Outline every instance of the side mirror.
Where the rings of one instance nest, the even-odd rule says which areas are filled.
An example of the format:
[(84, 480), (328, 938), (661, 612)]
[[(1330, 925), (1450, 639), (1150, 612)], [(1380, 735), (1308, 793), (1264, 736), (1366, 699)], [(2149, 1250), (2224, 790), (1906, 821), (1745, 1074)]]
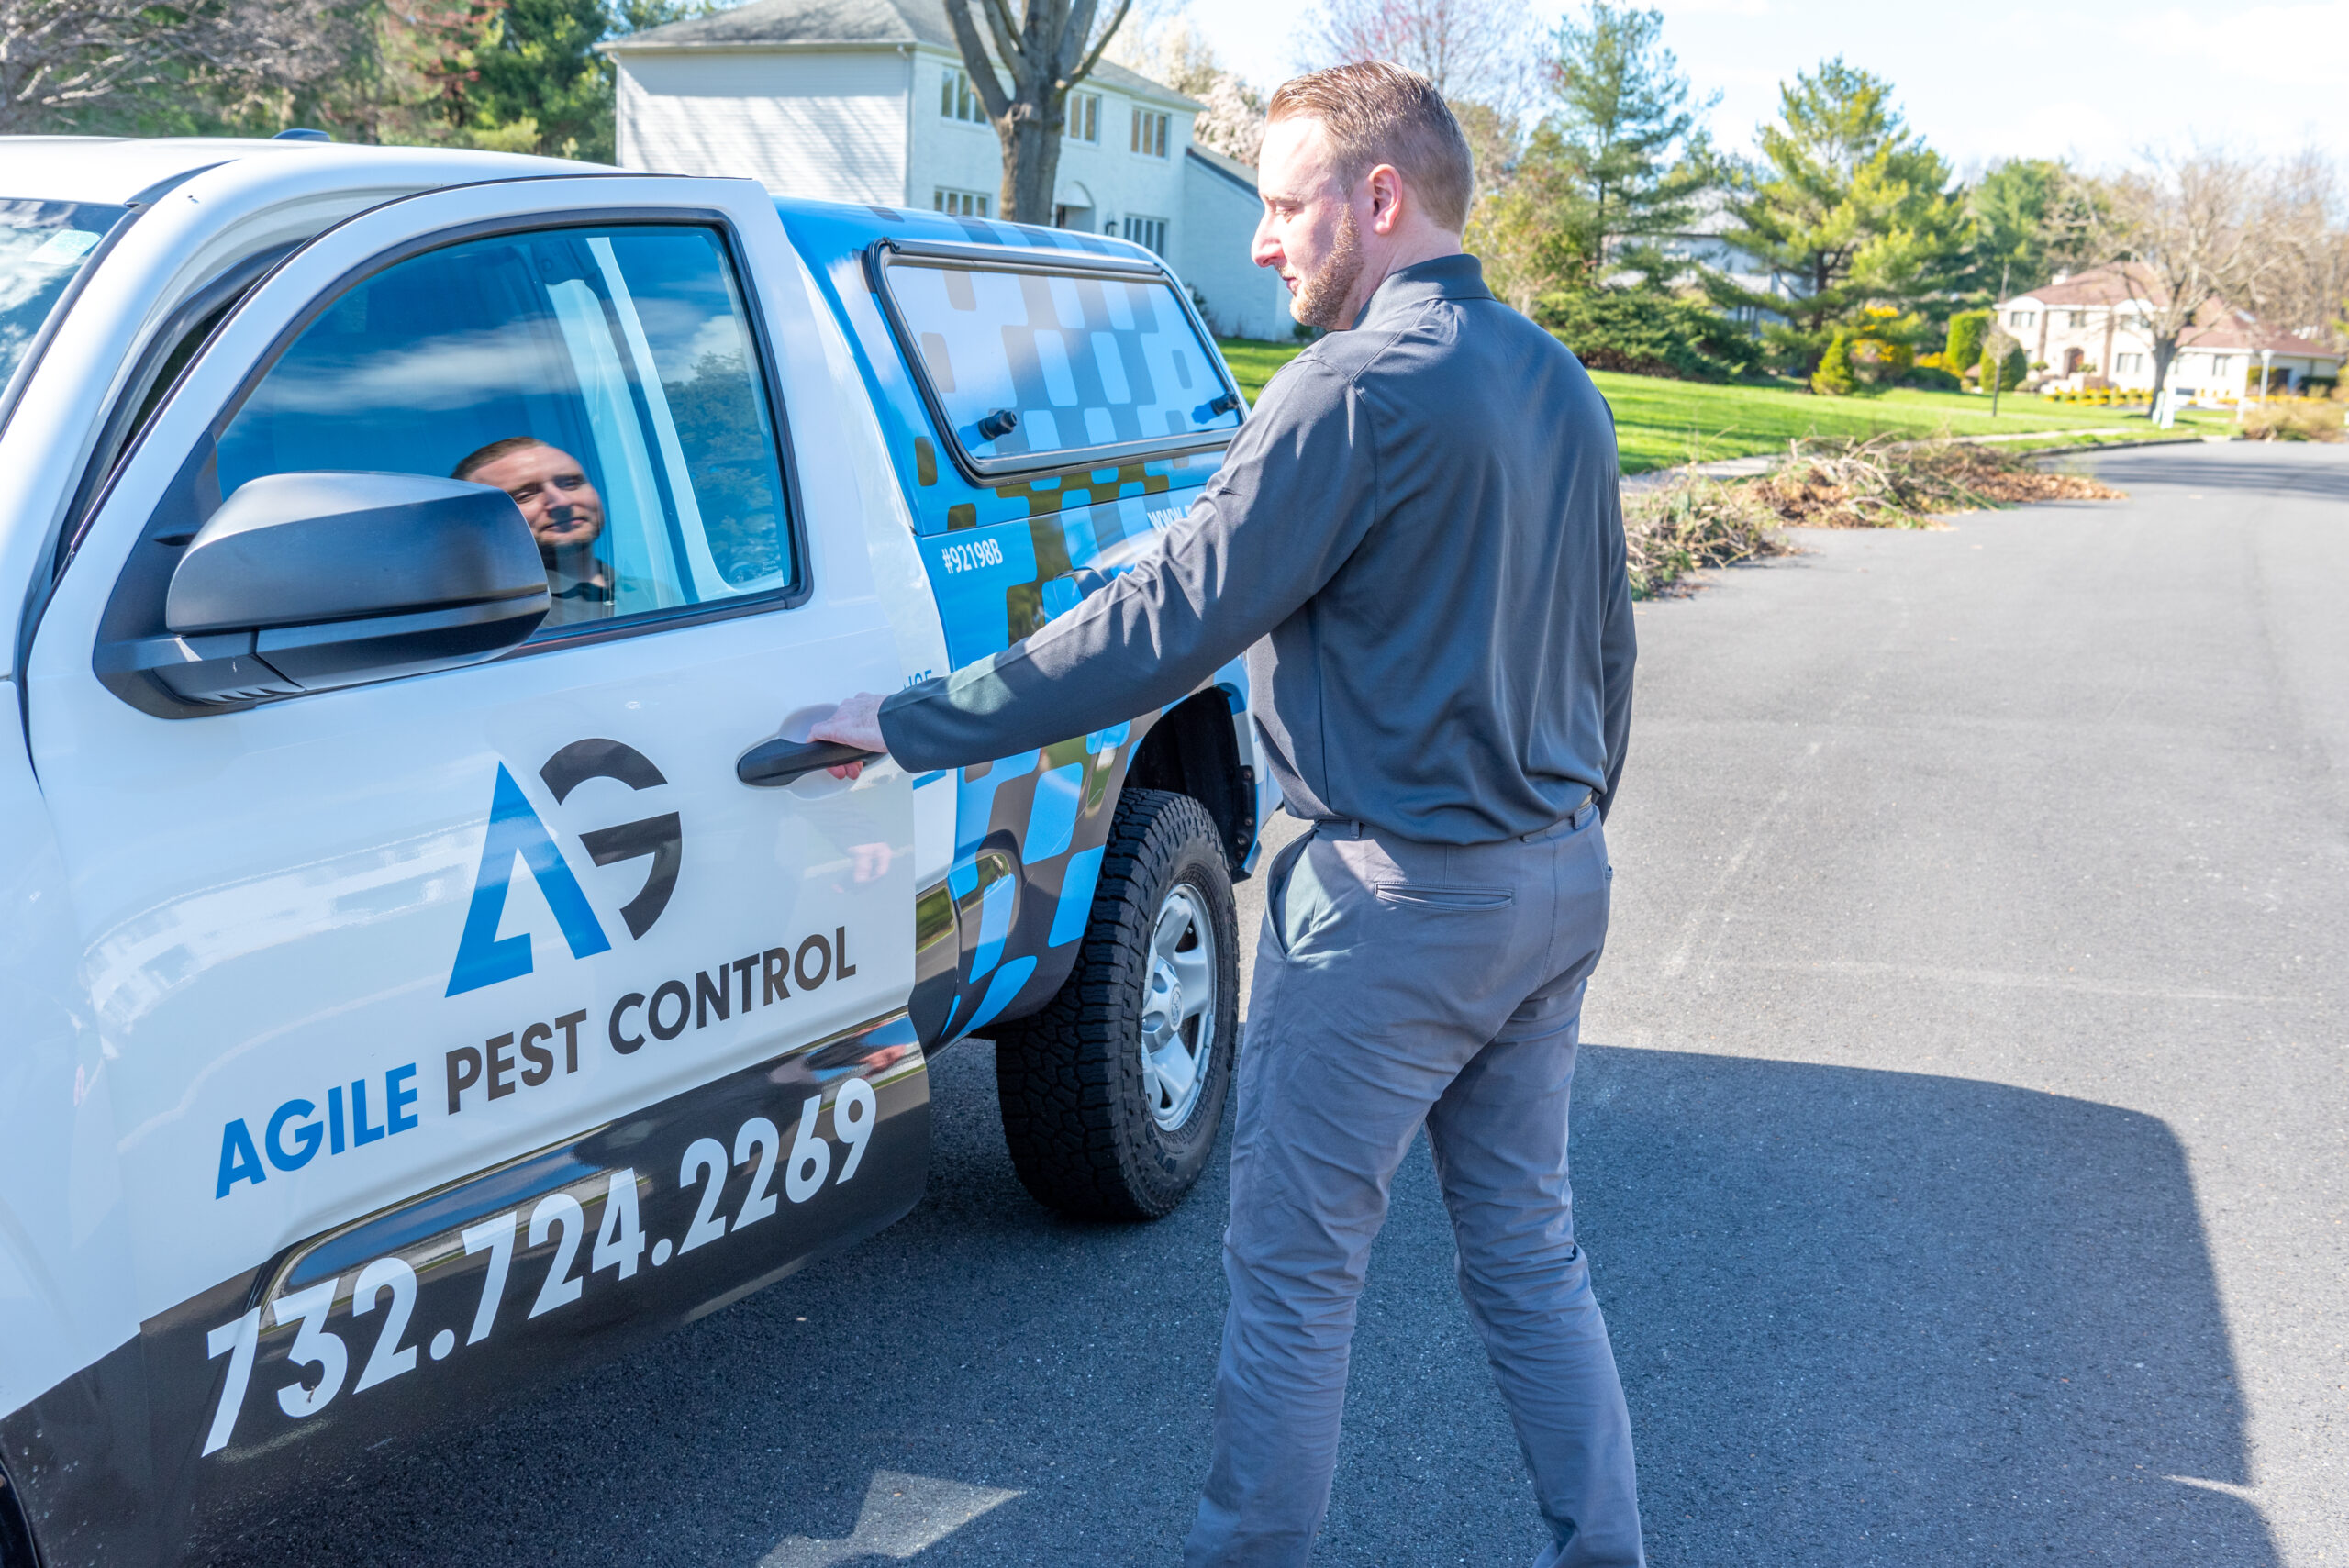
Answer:
[(168, 636), (138, 643), (134, 662), (184, 702), (212, 705), (295, 695), (485, 662), (524, 642), (550, 611), (547, 582), (537, 543), (511, 498), (493, 486), (412, 474), (328, 472), (269, 475), (240, 485), (201, 528), (173, 571), (163, 607)]

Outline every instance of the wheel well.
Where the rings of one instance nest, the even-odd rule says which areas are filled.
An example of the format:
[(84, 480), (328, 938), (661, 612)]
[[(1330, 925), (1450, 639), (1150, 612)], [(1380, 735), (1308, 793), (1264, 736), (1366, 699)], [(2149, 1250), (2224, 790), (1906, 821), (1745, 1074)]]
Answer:
[(1125, 783), (1131, 786), (1172, 791), (1188, 795), (1201, 803), (1219, 828), (1235, 881), (1245, 875), (1242, 867), (1256, 836), (1253, 771), (1241, 766), (1232, 712), (1222, 691), (1212, 689), (1193, 695), (1166, 712), (1147, 733), (1128, 768)]

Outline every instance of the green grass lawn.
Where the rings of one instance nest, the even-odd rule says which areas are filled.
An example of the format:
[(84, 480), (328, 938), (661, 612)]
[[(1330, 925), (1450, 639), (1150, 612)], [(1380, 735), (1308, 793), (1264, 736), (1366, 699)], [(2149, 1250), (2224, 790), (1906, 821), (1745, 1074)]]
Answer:
[[(1617, 422), (1620, 466), (1628, 474), (1684, 462), (1782, 450), (1788, 440), (1809, 436), (1865, 438), (1884, 433), (1927, 437), (1941, 433), (1973, 435), (2127, 428), (2151, 438), (2156, 433), (2143, 412), (2043, 402), (2034, 395), (2009, 395), (1993, 420), (1988, 398), (1962, 394), (1897, 389), (1868, 396), (1828, 398), (1777, 385), (1718, 384), (1601, 372), (1592, 377), (1610, 404)], [(1252, 401), (1275, 370), (1300, 350), (1301, 345), (1226, 339), (1219, 347)], [(2232, 428), (2231, 417), (2215, 410), (2183, 410), (2177, 433), (2205, 426), (2217, 434)]]

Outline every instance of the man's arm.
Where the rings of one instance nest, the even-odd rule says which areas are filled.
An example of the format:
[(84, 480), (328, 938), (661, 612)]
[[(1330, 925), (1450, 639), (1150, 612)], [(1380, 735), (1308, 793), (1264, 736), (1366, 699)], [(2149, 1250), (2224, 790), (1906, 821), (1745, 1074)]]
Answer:
[(1602, 693), (1602, 734), (1606, 753), (1605, 785), (1598, 801), (1602, 821), (1612, 808), (1628, 750), (1636, 641), (1628, 580), (1620, 479), (1610, 461), (1600, 497), (1606, 542), (1607, 579), (1603, 588), (1600, 657)]
[(1179, 699), (1295, 612), (1330, 579), (1364, 537), (1375, 517), (1376, 458), (1364, 415), (1350, 382), (1310, 360), (1299, 360), (1273, 383), (1189, 513), (1129, 570), (1029, 638), (1004, 651), (882, 700), (860, 695), (815, 730), (813, 736), (888, 751), (908, 769), (923, 772), (1002, 757), (1118, 724)]

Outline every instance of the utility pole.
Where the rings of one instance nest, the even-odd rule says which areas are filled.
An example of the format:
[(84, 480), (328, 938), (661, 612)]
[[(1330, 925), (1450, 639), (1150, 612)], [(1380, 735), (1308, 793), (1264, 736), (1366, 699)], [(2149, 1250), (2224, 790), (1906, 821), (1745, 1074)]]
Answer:
[(1991, 413), (1993, 419), (1998, 417), (2003, 378), (2003, 363), (1996, 352), (1995, 344), (2000, 329), (1997, 319), (2007, 295), (2010, 272), (2011, 255), (2002, 260), (2001, 281), (1994, 306), (1992, 328), (1985, 336), (1985, 358), (1982, 374), (1991, 382), (1993, 404)]

